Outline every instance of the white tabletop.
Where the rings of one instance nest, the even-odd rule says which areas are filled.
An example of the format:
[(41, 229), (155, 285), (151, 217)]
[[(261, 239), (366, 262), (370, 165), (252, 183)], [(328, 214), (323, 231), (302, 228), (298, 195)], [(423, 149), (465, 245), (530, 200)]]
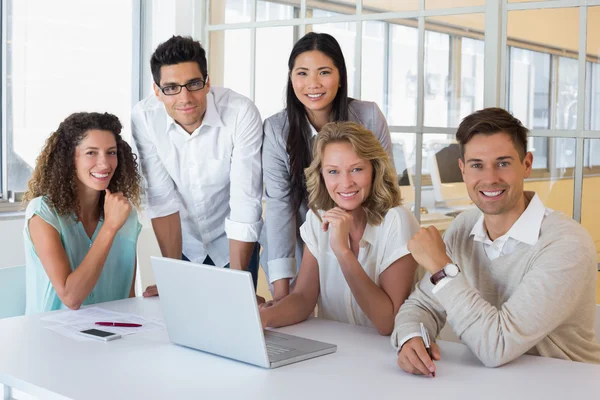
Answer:
[[(166, 331), (156, 331), (130, 336), (111, 342), (77, 342), (44, 328), (48, 324), (38, 315), (0, 320), (0, 382), (44, 399), (186, 399), (190, 398), (219, 399), (386, 399), (510, 399), (545, 400), (570, 398), (595, 399), (600, 395), (600, 366), (529, 356), (524, 356), (505, 366), (494, 369), (485, 368), (464, 345), (439, 341), (443, 359), (437, 363), (437, 377), (433, 379), (409, 375), (400, 370), (388, 337), (381, 337), (372, 329), (315, 319), (280, 330), (284, 332), (337, 344), (338, 349), (336, 353), (271, 370), (264, 369), (174, 345), (169, 342)], [(135, 299), (99, 304), (103, 308), (153, 317), (161, 317), (159, 298)], [(244, 340), (244, 332), (240, 332), (238, 340)]]

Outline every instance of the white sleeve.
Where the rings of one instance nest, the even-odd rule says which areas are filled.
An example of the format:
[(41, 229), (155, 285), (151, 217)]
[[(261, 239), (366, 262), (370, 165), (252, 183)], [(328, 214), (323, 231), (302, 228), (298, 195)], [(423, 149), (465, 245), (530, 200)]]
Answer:
[(138, 103), (132, 111), (131, 118), (131, 124), (133, 143), (137, 153), (142, 172), (145, 182), (145, 194), (149, 216), (153, 218), (161, 217), (173, 214), (180, 210), (180, 205), (175, 194), (175, 190), (173, 181), (159, 157), (155, 146), (149, 137), (149, 130), (152, 129), (145, 120), (143, 113)]
[(408, 241), (419, 231), (419, 225), (412, 213), (400, 205), (388, 211), (386, 218), (383, 223), (384, 237), (386, 241), (385, 245), (382, 249), (382, 255), (378, 258), (381, 260), (378, 264), (378, 275), (382, 273), (392, 264), (409, 253), (408, 246)]
[(321, 224), (318, 217), (314, 213), (312, 210), (308, 210), (306, 217), (306, 220), (300, 228), (300, 234), (303, 241), (315, 258), (319, 259), (318, 258), (319, 251), (318, 234)]
[(262, 228), (262, 195), (263, 185), (261, 151), (263, 140), (263, 131), (260, 115), (255, 105), (248, 100), (247, 109), (241, 110), (236, 127), (231, 165), (230, 180), (230, 207), (231, 213), (225, 222), (225, 230), (228, 238), (244, 242), (257, 242)]

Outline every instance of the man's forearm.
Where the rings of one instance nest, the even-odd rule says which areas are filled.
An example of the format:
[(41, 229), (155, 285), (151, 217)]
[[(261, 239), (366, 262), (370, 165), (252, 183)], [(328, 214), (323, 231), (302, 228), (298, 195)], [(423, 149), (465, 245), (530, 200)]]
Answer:
[(230, 268), (240, 270), (247, 270), (256, 242), (244, 242), (236, 240), (230, 239), (229, 241), (230, 263)]
[(283, 278), (273, 282), (273, 294), (274, 300), (279, 300), (286, 296), (290, 293), (290, 278)]
[(152, 225), (163, 257), (167, 257), (177, 259), (181, 259), (182, 253), (182, 231), (179, 211), (175, 213), (164, 217), (160, 217), (152, 219)]

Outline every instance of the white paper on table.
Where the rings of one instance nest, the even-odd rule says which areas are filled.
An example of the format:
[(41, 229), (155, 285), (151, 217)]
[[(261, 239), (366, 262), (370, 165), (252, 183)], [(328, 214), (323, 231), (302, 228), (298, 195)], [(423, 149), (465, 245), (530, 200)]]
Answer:
[(79, 335), (80, 331), (91, 329), (96, 329), (121, 335), (121, 336), (125, 336), (138, 333), (146, 332), (158, 329), (164, 329), (164, 325), (160, 323), (148, 320), (141, 317), (131, 316), (125, 321), (110, 321), (113, 322), (123, 322), (138, 323), (142, 325), (141, 327), (127, 327), (101, 326), (97, 325), (93, 322), (87, 322), (75, 324), (47, 326), (47, 328), (66, 336), (72, 337), (72, 335)]
[(62, 312), (53, 313), (40, 319), (43, 321), (61, 324), (70, 324), (86, 322), (90, 321), (94, 322), (99, 321), (112, 321), (113, 318), (117, 318), (127, 316), (127, 314), (121, 313), (100, 308), (101, 307), (91, 307), (78, 310), (70, 310)]
[[(80, 341), (95, 340), (80, 334), (81, 330), (97, 329), (122, 335), (123, 336), (150, 331), (158, 329), (164, 329), (165, 326), (162, 320), (154, 318), (151, 319), (132, 314), (121, 313), (103, 309), (99, 307), (92, 307), (79, 310), (72, 310), (54, 314), (41, 319), (45, 321), (59, 324), (45, 327), (67, 337)], [(143, 325), (140, 327), (124, 327), (102, 326), (96, 325), (95, 322), (116, 322), (133, 323)]]

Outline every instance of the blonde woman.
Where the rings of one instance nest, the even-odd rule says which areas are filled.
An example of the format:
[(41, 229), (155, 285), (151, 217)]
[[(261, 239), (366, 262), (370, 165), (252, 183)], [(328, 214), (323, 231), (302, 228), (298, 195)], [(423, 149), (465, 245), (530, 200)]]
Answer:
[(269, 302), (260, 307), (263, 326), (278, 327), (297, 323), (309, 317), (318, 303), (320, 317), (347, 323), (375, 327), (381, 335), (390, 335), (393, 330), (396, 313), (411, 291), (417, 264), (406, 248), (408, 241), (418, 230), (418, 224), (410, 212), (401, 206), (401, 197), (394, 168), (386, 152), (373, 133), (355, 122), (336, 122), (325, 125), (317, 137), (313, 149), (313, 161), (305, 171), (307, 183), (309, 211), (300, 232), (305, 245), (301, 267), (293, 293), (277, 302)]

